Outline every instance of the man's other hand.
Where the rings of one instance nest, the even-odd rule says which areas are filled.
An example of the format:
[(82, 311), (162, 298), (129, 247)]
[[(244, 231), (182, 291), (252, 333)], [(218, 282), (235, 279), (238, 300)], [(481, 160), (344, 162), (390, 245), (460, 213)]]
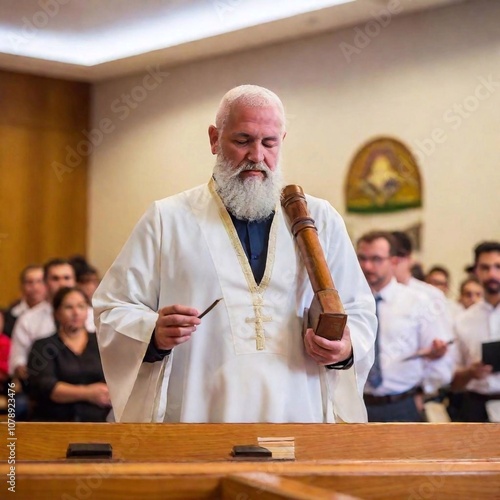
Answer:
[(308, 328), (304, 337), (304, 343), (307, 354), (313, 358), (319, 365), (328, 365), (338, 363), (346, 360), (352, 355), (352, 346), (349, 327), (346, 326), (341, 340), (329, 340), (316, 335), (312, 329)]

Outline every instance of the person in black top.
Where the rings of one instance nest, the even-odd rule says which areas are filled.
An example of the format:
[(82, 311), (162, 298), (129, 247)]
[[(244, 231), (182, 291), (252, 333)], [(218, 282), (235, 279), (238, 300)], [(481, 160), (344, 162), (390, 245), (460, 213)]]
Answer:
[(85, 325), (88, 308), (87, 300), (83, 292), (76, 288), (63, 287), (57, 292), (53, 300), (54, 315), (58, 331), (50, 337), (38, 340), (34, 343), (28, 359), (29, 387), (30, 397), (34, 403), (33, 420), (52, 421), (105, 421), (110, 409), (110, 399), (102, 368), (97, 342), (95, 334), (86, 332)]

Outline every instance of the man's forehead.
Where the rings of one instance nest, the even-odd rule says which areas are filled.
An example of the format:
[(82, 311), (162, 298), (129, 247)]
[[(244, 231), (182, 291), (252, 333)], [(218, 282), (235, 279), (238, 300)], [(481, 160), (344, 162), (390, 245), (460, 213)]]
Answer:
[(480, 264), (488, 264), (495, 263), (495, 264), (500, 262), (500, 252), (496, 251), (491, 251), (493, 252), (484, 252), (479, 255), (477, 263)]
[(429, 275), (429, 279), (431, 279), (435, 281), (440, 281), (447, 282), (448, 280), (446, 276), (446, 274), (441, 271), (435, 270), (436, 271), (432, 271)]
[(463, 291), (469, 291), (476, 290), (480, 291), (482, 290), (482, 286), (478, 283), (472, 282), (468, 282), (470, 283), (466, 283), (463, 287)]
[(35, 268), (37, 269), (31, 269), (25, 272), (25, 279), (24, 281), (39, 279), (43, 278), (43, 269), (39, 268)]
[(358, 249), (362, 248), (365, 250), (379, 251), (384, 250), (389, 250), (390, 246), (388, 241), (384, 238), (377, 238), (372, 241), (368, 242), (369, 241), (360, 241), (358, 244)]
[(235, 128), (241, 127), (247, 125), (255, 125), (281, 128), (283, 125), (283, 118), (280, 112), (276, 106), (251, 106), (240, 104), (235, 104), (231, 107), (227, 122), (227, 126)]
[(59, 264), (61, 265), (52, 266), (48, 271), (48, 276), (56, 276), (67, 275), (74, 276), (74, 271), (71, 265), (69, 264)]

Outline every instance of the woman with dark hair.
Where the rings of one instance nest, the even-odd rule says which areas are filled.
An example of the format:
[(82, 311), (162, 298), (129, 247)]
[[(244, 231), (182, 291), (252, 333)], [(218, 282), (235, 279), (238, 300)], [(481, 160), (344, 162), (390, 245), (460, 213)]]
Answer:
[(95, 334), (87, 332), (85, 325), (88, 308), (86, 296), (79, 288), (60, 288), (54, 297), (53, 306), (57, 332), (50, 337), (38, 340), (34, 343), (28, 359), (29, 385), (29, 394), (34, 403), (33, 420), (54, 421), (104, 421), (110, 409), (110, 399), (102, 368)]

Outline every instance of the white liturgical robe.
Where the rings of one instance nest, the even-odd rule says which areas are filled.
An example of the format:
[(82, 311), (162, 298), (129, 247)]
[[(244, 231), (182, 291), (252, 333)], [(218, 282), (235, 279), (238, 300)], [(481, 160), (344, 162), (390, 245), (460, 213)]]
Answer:
[[(355, 361), (354, 367), (347, 370), (332, 370), (319, 365), (305, 353), (302, 337), (303, 310), (310, 305), (314, 293), (282, 210), (278, 207), (271, 227), (265, 273), (259, 285), (255, 281), (245, 253), (229, 216), (210, 183), (154, 203), (140, 220), (114, 263), (104, 277), (93, 298), (101, 357), (116, 422), (306, 422), (367, 421), (362, 392), (374, 356), (373, 349), (376, 327), (374, 300), (362, 273), (341, 217), (328, 202), (307, 196), (308, 207), (315, 221), (331, 272), (348, 316)], [(224, 298), (202, 321), (188, 341), (178, 346), (162, 361), (147, 363), (143, 361), (160, 309), (166, 305), (181, 304), (204, 310), (217, 298)]]

